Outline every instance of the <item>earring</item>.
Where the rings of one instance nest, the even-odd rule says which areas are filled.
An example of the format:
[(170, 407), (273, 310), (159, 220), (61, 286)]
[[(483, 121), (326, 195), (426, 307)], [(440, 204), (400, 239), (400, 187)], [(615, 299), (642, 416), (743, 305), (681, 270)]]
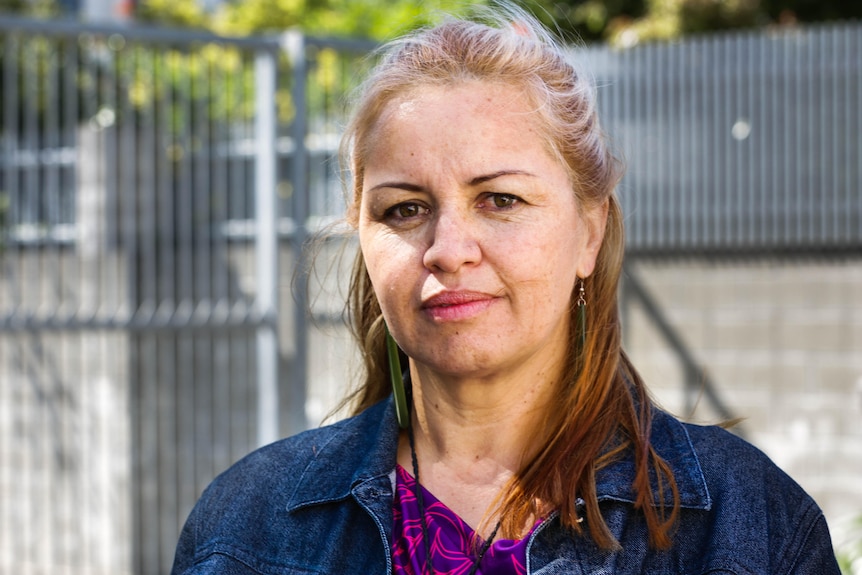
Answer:
[(586, 344), (586, 307), (584, 279), (579, 277), (578, 284), (579, 293), (576, 302), (576, 311), (577, 339), (578, 346), (577, 353), (579, 372), (583, 364), (583, 356), (585, 352)]
[(396, 412), (396, 416), (399, 426), (403, 429), (407, 429), (410, 424), (410, 418), (407, 405), (407, 402), (397, 343), (392, 337), (386, 325), (385, 327), (385, 334), (391, 384), (392, 386)]

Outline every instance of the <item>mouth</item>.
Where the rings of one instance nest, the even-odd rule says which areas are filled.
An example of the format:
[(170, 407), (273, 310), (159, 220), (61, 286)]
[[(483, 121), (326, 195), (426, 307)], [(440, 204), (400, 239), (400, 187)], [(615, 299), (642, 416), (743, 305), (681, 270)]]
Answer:
[(450, 291), (442, 292), (424, 300), (421, 306), (422, 310), (435, 321), (457, 321), (470, 319), (480, 314), (493, 304), (498, 297), (487, 293), (465, 290), (463, 291)]

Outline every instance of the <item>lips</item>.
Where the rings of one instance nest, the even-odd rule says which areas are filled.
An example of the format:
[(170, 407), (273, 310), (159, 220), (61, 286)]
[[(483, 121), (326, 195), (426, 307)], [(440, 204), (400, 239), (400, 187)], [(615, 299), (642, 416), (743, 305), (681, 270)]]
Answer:
[(498, 298), (486, 293), (466, 290), (464, 291), (445, 291), (428, 298), (422, 302), (422, 310), (436, 321), (457, 321), (471, 319), (485, 310)]

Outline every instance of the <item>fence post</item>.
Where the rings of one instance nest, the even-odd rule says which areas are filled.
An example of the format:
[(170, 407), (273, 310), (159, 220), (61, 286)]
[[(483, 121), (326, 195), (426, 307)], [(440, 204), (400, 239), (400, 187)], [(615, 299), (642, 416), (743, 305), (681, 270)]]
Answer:
[(276, 174), (276, 111), (275, 104), (277, 64), (277, 53), (269, 50), (259, 50), (256, 56), (255, 69), (256, 102), (255, 151), (255, 191), (257, 310), (262, 319), (256, 333), (258, 404), (257, 438), (259, 446), (269, 443), (279, 438), (279, 403), (278, 376), (279, 354), (277, 329), (278, 289), (277, 224), (278, 220)]
[(291, 128), (292, 152), (292, 214), (294, 223), (293, 244), (295, 267), (296, 288), (293, 292), (295, 309), (294, 318), (294, 336), (295, 354), (293, 359), (287, 431), (292, 434), (304, 430), (307, 426), (305, 406), (307, 393), (308, 369), (308, 342), (309, 334), (307, 285), (308, 269), (304, 247), (308, 236), (307, 224), (309, 216), (309, 190), (307, 178), (308, 158), (306, 144), (307, 122), (307, 80), (306, 39), (301, 30), (290, 30), (283, 35), (283, 47), (290, 59), (293, 81), (291, 96), (295, 111)]

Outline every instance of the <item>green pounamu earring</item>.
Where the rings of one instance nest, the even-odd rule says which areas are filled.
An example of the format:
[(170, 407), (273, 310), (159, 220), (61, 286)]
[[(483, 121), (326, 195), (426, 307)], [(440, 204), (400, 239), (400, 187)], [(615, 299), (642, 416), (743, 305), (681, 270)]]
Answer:
[(401, 368), (398, 347), (386, 325), (385, 333), (391, 384), (392, 386), (398, 424), (403, 429), (407, 429), (410, 424), (410, 416), (408, 410), (406, 395), (403, 379), (403, 373)]

